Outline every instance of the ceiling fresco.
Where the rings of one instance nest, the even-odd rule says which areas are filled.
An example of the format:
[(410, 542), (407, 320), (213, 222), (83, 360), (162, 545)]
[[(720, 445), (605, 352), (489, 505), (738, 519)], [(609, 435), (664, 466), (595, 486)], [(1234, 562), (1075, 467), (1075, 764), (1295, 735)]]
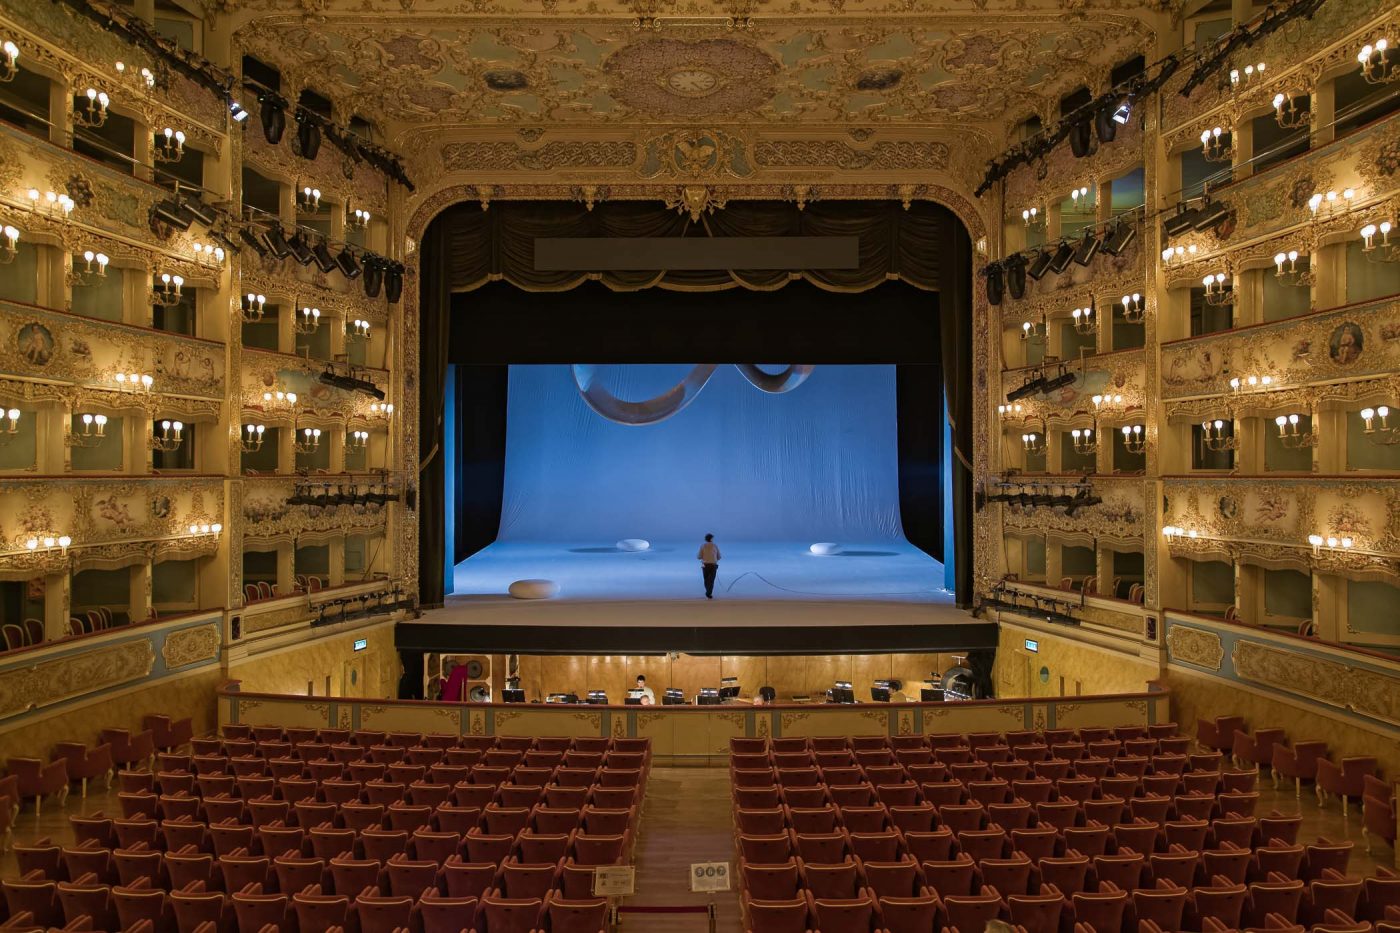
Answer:
[(1070, 17), (1048, 13), (975, 16), (791, 16), (733, 30), (709, 21), (671, 23), (660, 29), (638, 29), (627, 15), (504, 19), (414, 14), (301, 16), (276, 14), (252, 21), (237, 33), (247, 50), (278, 65), (304, 83), (345, 101), (396, 135), (414, 127), (620, 125), (667, 123), (758, 123), (769, 125), (987, 126), (1052, 106), (1062, 92), (1104, 73), (1108, 65), (1141, 50), (1149, 30), (1127, 13)]

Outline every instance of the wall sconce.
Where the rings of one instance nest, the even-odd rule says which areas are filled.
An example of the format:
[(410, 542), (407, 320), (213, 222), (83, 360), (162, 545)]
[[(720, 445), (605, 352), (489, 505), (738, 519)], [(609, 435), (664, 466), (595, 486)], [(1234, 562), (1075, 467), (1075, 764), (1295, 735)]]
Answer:
[(1144, 425), (1126, 425), (1121, 428), (1121, 432), (1124, 446), (1127, 452), (1133, 454), (1144, 454), (1146, 450), (1146, 438), (1143, 426)]
[(347, 209), (345, 222), (347, 227), (353, 229), (362, 230), (367, 227), (371, 219), (371, 213), (367, 210), (357, 208), (352, 211)]
[(196, 263), (213, 268), (218, 268), (222, 266), (226, 256), (225, 250), (220, 246), (195, 241), (192, 246)]
[(1232, 91), (1242, 90), (1250, 86), (1252, 82), (1263, 77), (1267, 66), (1262, 62), (1255, 64), (1246, 65), (1243, 69), (1233, 68), (1228, 73), (1229, 85)]
[(110, 98), (108, 94), (89, 87), (85, 95), (79, 98), (80, 107), (75, 109), (73, 116), (75, 124), (85, 127), (96, 128), (103, 126), (107, 120)]
[(20, 56), (18, 46), (12, 40), (5, 40), (0, 50), (0, 71), (0, 82), (9, 82), (14, 80), (18, 73), (18, 67), (17, 63)]
[(1388, 426), (1388, 416), (1391, 410), (1386, 406), (1382, 405), (1374, 409), (1368, 407), (1359, 411), (1364, 423), (1364, 436), (1372, 443), (1379, 446), (1390, 446), (1400, 442), (1400, 428)]
[(1315, 277), (1311, 269), (1309, 259), (1307, 268), (1300, 270), (1296, 266), (1300, 257), (1307, 259), (1306, 254), (1301, 254), (1297, 249), (1275, 254), (1274, 259), (1276, 267), (1276, 277), (1286, 284), (1302, 287), (1312, 285)]
[(1287, 129), (1299, 128), (1308, 125), (1311, 120), (1311, 110), (1297, 105), (1296, 100), (1292, 95), (1279, 92), (1273, 99), (1276, 123), (1282, 128)]
[(1043, 229), (1045, 221), (1045, 212), (1036, 206), (1031, 208), (1023, 209), (1021, 213), (1024, 225), (1028, 229)]
[(1106, 395), (1108, 394), (1097, 394), (1091, 397), (1091, 401), (1096, 411), (1100, 410), (1103, 407), (1117, 407), (1122, 405), (1124, 397), (1120, 394)]
[(1162, 252), (1163, 264), (1169, 267), (1180, 265), (1194, 261), (1199, 248), (1194, 243), (1187, 246), (1166, 247)]
[(304, 186), (298, 196), (297, 207), (302, 211), (308, 213), (316, 213), (319, 209), (319, 204), (321, 196), (320, 189), (308, 186)]
[(1193, 529), (1188, 530), (1178, 526), (1172, 526), (1168, 525), (1163, 527), (1163, 534), (1169, 541), (1185, 537), (1191, 539), (1195, 539), (1199, 536), (1197, 530)]
[(1223, 306), (1233, 303), (1233, 285), (1232, 278), (1222, 271), (1211, 275), (1207, 275), (1202, 279), (1205, 290), (1205, 300), (1207, 304), (1214, 306)]
[(321, 312), (319, 308), (304, 306), (301, 310), (301, 316), (293, 318), (293, 330), (299, 334), (310, 334), (315, 332), (319, 327)]
[(244, 323), (252, 323), (262, 320), (266, 303), (266, 296), (249, 292), (241, 300), (241, 315)]
[(153, 134), (153, 156), (156, 162), (173, 162), (178, 161), (183, 157), (184, 151), (183, 147), (186, 137), (182, 131), (173, 131), (170, 127), (166, 127), (161, 134)]
[(357, 319), (352, 322), (350, 321), (345, 322), (345, 335), (350, 338), (359, 339), (367, 339), (370, 334), (370, 322), (363, 320)]
[(1315, 533), (1308, 536), (1308, 541), (1315, 555), (1319, 555), (1324, 547), (1334, 550), (1350, 550), (1354, 545), (1354, 539), (1349, 536), (1337, 536), (1331, 535), (1325, 536)]
[(1309, 198), (1308, 205), (1313, 220), (1320, 219), (1351, 210), (1355, 196), (1354, 189), (1346, 188), (1340, 195), (1335, 191), (1328, 190), (1325, 194), (1316, 192)]
[(387, 417), (393, 415), (394, 407), (392, 403), (382, 402), (376, 401), (370, 404), (370, 412), (377, 414), (381, 414)]
[(1222, 128), (1218, 126), (1210, 130), (1203, 131), (1200, 138), (1202, 143), (1203, 155), (1206, 161), (1219, 163), (1229, 161), (1233, 158), (1234, 150), (1232, 134), (1224, 132)]
[(1029, 321), (1023, 322), (1020, 335), (1021, 340), (1029, 342), (1043, 343), (1045, 339), (1044, 324), (1043, 319), (1040, 324), (1035, 324)]
[(264, 407), (269, 408), (274, 406), (281, 407), (288, 407), (296, 405), (298, 395), (294, 392), (285, 392), (281, 390), (264, 391), (263, 396)]
[(1098, 437), (1093, 428), (1075, 428), (1070, 431), (1075, 452), (1081, 455), (1089, 455), (1097, 452), (1099, 445)]
[(1071, 190), (1070, 197), (1072, 204), (1072, 210), (1077, 211), (1082, 207), (1086, 209), (1093, 209), (1093, 204), (1090, 196), (1090, 189), (1086, 186), (1081, 186)]
[(115, 69), (119, 76), (130, 79), (139, 86), (148, 89), (155, 87), (155, 77), (148, 67), (143, 67), (137, 72), (128, 73), (127, 66), (121, 61), (116, 61)]
[(313, 428), (306, 428), (301, 431), (300, 440), (294, 440), (294, 448), (297, 453), (309, 453), (318, 449), (320, 444), (321, 430)]
[(1018, 403), (1013, 403), (1009, 404), (999, 404), (997, 409), (999, 417), (1017, 417), (1021, 415), (1024, 407)]
[[(1233, 432), (1233, 423), (1218, 419), (1202, 422), (1202, 443), (1205, 449), (1214, 452), (1221, 452), (1234, 450), (1238, 449), (1238, 439)], [(1228, 423), (1231, 429), (1228, 434), (1224, 430)]]
[(1371, 84), (1380, 84), (1395, 81), (1400, 74), (1387, 59), (1388, 39), (1383, 37), (1370, 44), (1364, 45), (1356, 57), (1360, 64), (1364, 80)]
[(1093, 316), (1094, 308), (1092, 298), (1090, 304), (1082, 308), (1075, 308), (1072, 312), (1073, 325), (1076, 332), (1086, 335), (1096, 333), (1098, 329), (1098, 320)]
[[(1384, 221), (1379, 224), (1369, 224), (1360, 229), (1360, 234), (1363, 240), (1363, 253), (1368, 260), (1376, 262), (1394, 262), (1400, 259), (1400, 243), (1392, 244), (1389, 239), (1393, 226), (1390, 221)], [(11, 228), (6, 227), (7, 237)]]
[(4, 225), (0, 230), (5, 242), (0, 248), (0, 264), (7, 264), (12, 262), (17, 255), (17, 246), (21, 231), (13, 225)]
[(152, 289), (152, 302), (163, 307), (171, 307), (179, 304), (183, 297), (182, 291), (184, 280), (183, 276), (164, 273), (157, 279), (153, 280)]
[(1267, 375), (1260, 376), (1256, 375), (1252, 375), (1245, 377), (1232, 377), (1229, 382), (1230, 388), (1237, 393), (1249, 391), (1266, 391), (1272, 386), (1273, 381), (1271, 376)]
[(66, 219), (72, 212), (76, 204), (68, 194), (57, 194), (52, 191), (47, 191), (41, 196), (39, 189), (31, 188), (27, 193), (31, 210), (37, 213), (42, 213), (52, 218), (59, 218)]
[(250, 453), (258, 451), (262, 448), (266, 427), (262, 424), (245, 424), (243, 433), (240, 437), (240, 448), (243, 453)]
[(199, 523), (189, 525), (187, 533), (191, 536), (212, 536), (216, 537), (221, 533), (222, 529), (221, 523)]
[(151, 449), (166, 452), (173, 452), (181, 446), (183, 439), (182, 433), (184, 426), (182, 422), (178, 421), (162, 420), (161, 425), (161, 433), (158, 437), (153, 434), (151, 441)]
[(1134, 324), (1141, 323), (1145, 318), (1145, 307), (1140, 293), (1134, 293), (1130, 295), (1124, 295), (1121, 300), (1123, 318), (1125, 322)]
[(23, 543), (27, 551), (36, 552), (41, 549), (50, 550), (57, 548), (61, 549), (66, 556), (67, 549), (72, 545), (72, 538), (67, 535), (56, 535), (46, 534), (38, 536), (31, 536)]
[(1317, 446), (1318, 440), (1315, 431), (1300, 432), (1299, 425), (1301, 417), (1296, 413), (1285, 415), (1279, 415), (1274, 420), (1279, 432), (1280, 441), (1285, 448), (1292, 449), (1299, 449)]
[(114, 380), (120, 389), (149, 392), (153, 384), (153, 377), (148, 374), (118, 372), (114, 376)]
[(65, 439), (68, 447), (91, 448), (99, 446), (105, 438), (105, 429), (108, 419), (107, 415), (86, 413), (81, 415), (82, 429), (79, 433), (70, 430)]
[(70, 285), (91, 285), (98, 279), (105, 279), (107, 267), (110, 261), (106, 254), (86, 249), (82, 255), (84, 267), (79, 269), (75, 260), (74, 267), (69, 274), (68, 279)]
[(364, 449), (367, 445), (369, 432), (361, 430), (356, 430), (347, 434), (347, 447), (354, 449)]
[(2, 430), (0, 428), (0, 446), (7, 445), (18, 432), (19, 424), (22, 414), (18, 408), (11, 408), (3, 412), (7, 423)]
[(1021, 438), (1024, 452), (1029, 456), (1035, 456), (1044, 452), (1045, 448), (1045, 439), (1044, 435), (1033, 432), (1023, 433)]

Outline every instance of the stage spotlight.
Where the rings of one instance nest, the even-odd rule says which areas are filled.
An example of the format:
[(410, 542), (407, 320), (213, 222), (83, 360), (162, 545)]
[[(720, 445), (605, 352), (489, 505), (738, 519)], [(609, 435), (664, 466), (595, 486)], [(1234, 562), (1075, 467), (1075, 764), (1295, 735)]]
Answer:
[(1193, 229), (1199, 231), (1216, 228), (1230, 216), (1230, 207), (1221, 201), (1211, 200), (1202, 205), (1197, 211), (1193, 224)]
[(1100, 249), (1101, 243), (1095, 232), (1091, 229), (1086, 231), (1082, 241), (1078, 248), (1073, 252), (1073, 261), (1082, 266), (1088, 266)]
[(242, 124), (247, 120), (249, 113), (236, 101), (230, 101), (229, 106), (231, 117), (235, 123)]
[(260, 119), (266, 141), (273, 146), (279, 144), (285, 130), (286, 120), (285, 111), (269, 97), (265, 95), (259, 95), (260, 113)]
[(1073, 125), (1069, 132), (1069, 141), (1073, 155), (1077, 158), (1085, 158), (1095, 153), (1097, 147), (1094, 143), (1092, 121), (1088, 119), (1083, 119)]
[(993, 306), (1000, 305), (1003, 297), (1005, 282), (1004, 272), (1002, 266), (998, 261), (985, 266), (982, 273), (986, 279), (985, 289), (988, 303)]
[(182, 211), (205, 226), (210, 228), (215, 223), (217, 216), (214, 211), (199, 198), (195, 197), (181, 200)]
[(1164, 238), (1168, 239), (1192, 229), (1198, 213), (1197, 209), (1181, 206), (1177, 213), (1163, 221), (1162, 230)]
[(152, 209), (153, 216), (162, 222), (182, 231), (188, 230), (193, 224), (195, 217), (193, 213), (176, 198), (171, 198), (156, 203)]
[(1043, 379), (1043, 384), (1040, 391), (1044, 394), (1049, 394), (1054, 391), (1072, 384), (1075, 382), (1076, 377), (1075, 373), (1066, 370), (1062, 368), (1057, 375), (1049, 379)]
[(299, 114), (297, 118), (299, 123), (297, 137), (301, 157), (308, 160), (314, 160), (318, 154), (321, 141), (321, 131), (319, 125), (307, 115)]
[(345, 390), (364, 393), (382, 401), (385, 397), (385, 392), (372, 382), (337, 373), (332, 370), (326, 370), (319, 374), (318, 379), (321, 383)]
[(385, 272), (385, 297), (389, 303), (398, 303), (401, 297), (404, 278), (404, 268), (401, 264), (393, 263)]
[(353, 279), (359, 276), (362, 270), (353, 252), (346, 245), (334, 259), (341, 272), (348, 279)]
[(1108, 254), (1116, 256), (1122, 253), (1125, 248), (1132, 242), (1136, 235), (1136, 226), (1133, 222), (1125, 220), (1119, 220), (1104, 239), (1102, 247)]
[(1047, 383), (1042, 373), (1037, 373), (1034, 378), (1029, 380), (1019, 387), (1007, 393), (1006, 399), (1008, 403), (1015, 402), (1040, 392)]
[(328, 273), (337, 268), (337, 259), (330, 254), (326, 240), (322, 237), (312, 249), (313, 259), (323, 273)]
[(1113, 141), (1119, 124), (1114, 119), (1114, 110), (1109, 106), (1096, 112), (1094, 120), (1095, 132), (1100, 143), (1109, 143)]
[(284, 232), (280, 224), (275, 224), (263, 234), (264, 240), (273, 256), (280, 260), (290, 255), (291, 251)]
[(288, 243), (289, 248), (294, 258), (301, 264), (305, 266), (310, 264), (314, 257), (312, 250), (308, 243), (304, 232), (298, 231)]
[(1027, 274), (1034, 280), (1038, 281), (1045, 275), (1049, 268), (1053, 257), (1051, 253), (1044, 250), (1039, 250), (1036, 255), (1035, 258), (1031, 261), (1027, 270)]
[(260, 256), (265, 257), (268, 255), (268, 249), (254, 228), (246, 227), (242, 227), (239, 231), (240, 238)]
[(1002, 261), (1005, 272), (1006, 286), (1012, 298), (1018, 300), (1024, 297), (1026, 289), (1026, 259), (1024, 255), (1016, 252)]
[(1073, 258), (1075, 251), (1074, 247), (1067, 241), (1062, 240), (1054, 253), (1049, 266), (1050, 270), (1058, 275), (1065, 271)]
[(364, 273), (362, 281), (365, 296), (371, 299), (378, 298), (381, 292), (384, 274), (384, 261), (378, 257), (368, 256), (362, 262)]

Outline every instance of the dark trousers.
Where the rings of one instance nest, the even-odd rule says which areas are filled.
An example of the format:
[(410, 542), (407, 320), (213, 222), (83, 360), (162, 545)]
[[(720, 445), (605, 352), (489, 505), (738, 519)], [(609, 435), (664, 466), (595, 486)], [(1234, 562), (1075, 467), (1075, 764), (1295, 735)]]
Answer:
[(712, 599), (714, 586), (718, 568), (717, 564), (706, 563), (702, 565), (702, 571), (706, 597)]

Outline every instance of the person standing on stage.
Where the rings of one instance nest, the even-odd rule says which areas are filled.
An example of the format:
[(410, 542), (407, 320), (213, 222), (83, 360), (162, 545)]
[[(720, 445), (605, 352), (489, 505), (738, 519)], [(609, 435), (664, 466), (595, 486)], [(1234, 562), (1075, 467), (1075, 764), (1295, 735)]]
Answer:
[(721, 554), (719, 548), (714, 542), (714, 534), (706, 534), (704, 541), (699, 550), (697, 557), (702, 563), (702, 573), (706, 598), (712, 600), (714, 586)]

